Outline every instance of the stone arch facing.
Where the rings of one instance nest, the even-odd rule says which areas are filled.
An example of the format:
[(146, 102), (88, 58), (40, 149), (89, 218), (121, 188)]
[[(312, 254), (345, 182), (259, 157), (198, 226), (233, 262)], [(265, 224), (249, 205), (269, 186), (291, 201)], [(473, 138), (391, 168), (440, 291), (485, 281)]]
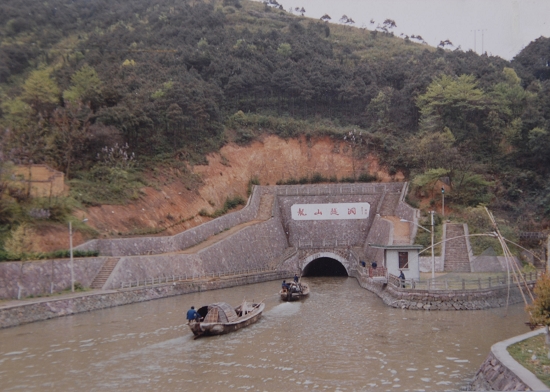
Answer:
[(312, 254), (307, 256), (299, 261), (299, 266), (302, 271), (312, 262), (320, 258), (324, 258), (324, 257), (333, 259), (341, 263), (346, 270), (348, 276), (351, 276), (350, 273), (351, 268), (350, 261), (335, 253), (331, 252), (323, 251), (325, 252), (316, 252)]

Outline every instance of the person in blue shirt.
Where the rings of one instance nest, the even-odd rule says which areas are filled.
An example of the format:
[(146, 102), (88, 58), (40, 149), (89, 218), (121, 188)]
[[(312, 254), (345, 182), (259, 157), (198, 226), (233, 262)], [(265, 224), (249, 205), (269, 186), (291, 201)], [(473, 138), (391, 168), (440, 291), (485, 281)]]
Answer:
[(294, 277), (294, 282), (297, 283), (299, 282), (299, 278), (297, 274), (295, 274)]
[(199, 313), (195, 310), (194, 306), (191, 306), (191, 309), (187, 311), (187, 319), (189, 322), (193, 320), (198, 321), (199, 321), (200, 317)]
[(405, 288), (405, 276), (402, 270), (400, 270), (399, 281), (400, 279), (401, 287), (404, 288)]
[(290, 288), (290, 284), (286, 283), (286, 280), (283, 280), (282, 285), (282, 289), (288, 291)]

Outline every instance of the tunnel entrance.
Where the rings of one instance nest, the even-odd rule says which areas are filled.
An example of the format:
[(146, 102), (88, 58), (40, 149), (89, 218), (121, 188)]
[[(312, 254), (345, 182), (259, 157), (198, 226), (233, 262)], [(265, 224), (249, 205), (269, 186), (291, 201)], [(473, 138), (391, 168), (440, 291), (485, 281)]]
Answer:
[(338, 261), (332, 258), (326, 257), (321, 257), (310, 262), (304, 269), (301, 276), (348, 276), (346, 268)]

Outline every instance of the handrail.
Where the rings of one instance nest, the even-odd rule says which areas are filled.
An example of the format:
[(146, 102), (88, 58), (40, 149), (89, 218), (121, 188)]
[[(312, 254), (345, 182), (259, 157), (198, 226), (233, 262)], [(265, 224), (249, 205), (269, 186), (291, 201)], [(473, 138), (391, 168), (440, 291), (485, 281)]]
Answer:
[[(476, 278), (472, 279), (456, 278), (441, 278), (421, 280), (409, 279), (405, 279), (404, 283), (405, 287), (416, 290), (439, 291), (463, 291), (487, 289), (500, 288), (508, 285), (509, 281), (507, 275), (499, 275), (486, 278)], [(525, 281), (529, 284), (535, 283), (540, 275), (540, 271), (536, 271), (522, 274)], [(388, 276), (388, 282), (394, 286), (403, 288), (403, 283), (398, 277), (390, 273)]]
[[(225, 277), (229, 276), (246, 275), (278, 271), (277, 269), (271, 268), (263, 268), (259, 269), (249, 269), (233, 271), (228, 271), (215, 273), (197, 274), (190, 274), (166, 276), (166, 275), (156, 277), (146, 278), (142, 280), (138, 279), (134, 281), (124, 282), (120, 282), (120, 289), (135, 287), (144, 287), (165, 284), (180, 281), (187, 281), (202, 280), (208, 278)], [(289, 271), (280, 271), (283, 272), (288, 272), (289, 276), (293, 273)]]
[(399, 188), (385, 184), (375, 183), (377, 184), (366, 184), (326, 185), (290, 185), (276, 189), (275, 193), (280, 196), (300, 196), (323, 195), (338, 195), (345, 194), (349, 195), (362, 194), (375, 194), (387, 192), (394, 193), (401, 193), (401, 187)]

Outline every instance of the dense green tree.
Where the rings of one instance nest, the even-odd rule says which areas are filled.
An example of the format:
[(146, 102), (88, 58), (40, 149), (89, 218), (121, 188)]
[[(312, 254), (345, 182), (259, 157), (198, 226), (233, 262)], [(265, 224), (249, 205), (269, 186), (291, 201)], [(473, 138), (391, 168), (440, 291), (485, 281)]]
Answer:
[(38, 70), (32, 71), (22, 86), (23, 90), (21, 97), (24, 101), (30, 104), (35, 110), (40, 111), (51, 105), (59, 102), (60, 92), (56, 82), (51, 77), (51, 71), (47, 69)]
[(83, 101), (91, 95), (99, 93), (101, 89), (101, 81), (95, 70), (86, 64), (71, 76), (71, 87), (63, 92), (63, 100), (74, 103), (79, 101)]

